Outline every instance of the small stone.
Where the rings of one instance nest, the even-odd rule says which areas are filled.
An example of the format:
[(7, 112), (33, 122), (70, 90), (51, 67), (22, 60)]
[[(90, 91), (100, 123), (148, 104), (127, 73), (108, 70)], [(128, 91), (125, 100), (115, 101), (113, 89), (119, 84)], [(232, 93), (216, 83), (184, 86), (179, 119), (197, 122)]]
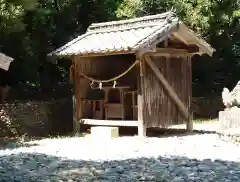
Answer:
[(124, 167), (120, 166), (117, 166), (116, 168), (118, 173), (123, 173), (124, 171)]
[(94, 171), (94, 174), (97, 175), (102, 175), (106, 172), (104, 170), (98, 169)]
[(198, 168), (198, 171), (207, 171), (211, 168), (208, 166), (204, 165), (200, 165), (196, 168)]
[(171, 181), (176, 182), (184, 182), (186, 181), (182, 178), (180, 177), (176, 177)]
[(147, 177), (143, 176), (138, 179), (141, 181), (146, 181), (147, 179)]
[(187, 160), (182, 160), (182, 161), (178, 163), (178, 165), (183, 166), (187, 166), (189, 163), (189, 161)]
[(204, 159), (202, 162), (205, 164), (207, 164), (212, 163), (211, 159)]
[(165, 168), (165, 169), (169, 167), (170, 165), (165, 163), (161, 163), (159, 167), (164, 168)]

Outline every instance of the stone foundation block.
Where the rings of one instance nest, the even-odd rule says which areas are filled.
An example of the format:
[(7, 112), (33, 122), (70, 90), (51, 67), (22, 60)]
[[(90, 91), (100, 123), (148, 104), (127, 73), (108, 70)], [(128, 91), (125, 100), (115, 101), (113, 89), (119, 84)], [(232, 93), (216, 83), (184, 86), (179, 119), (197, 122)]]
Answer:
[(240, 108), (231, 108), (231, 109), (219, 112), (219, 128), (221, 133), (231, 134), (235, 135), (239, 135), (240, 133)]
[(91, 127), (91, 136), (95, 138), (99, 138), (101, 140), (102, 138), (107, 139), (115, 138), (119, 137), (119, 128), (117, 127), (112, 127), (98, 126), (94, 126), (96, 127)]

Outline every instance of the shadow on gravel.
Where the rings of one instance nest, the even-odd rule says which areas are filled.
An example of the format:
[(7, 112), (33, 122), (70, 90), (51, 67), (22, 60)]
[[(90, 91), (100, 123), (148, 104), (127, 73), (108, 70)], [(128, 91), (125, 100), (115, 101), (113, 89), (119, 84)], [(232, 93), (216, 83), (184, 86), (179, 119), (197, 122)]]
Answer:
[(27, 143), (18, 141), (20, 140), (14, 139), (0, 139), (0, 150), (9, 149), (14, 149), (22, 147), (27, 147), (36, 146), (39, 144), (31, 143)]
[(146, 134), (150, 137), (164, 137), (181, 136), (190, 136), (202, 134), (218, 134), (217, 132), (211, 131), (199, 130), (195, 130), (192, 132), (188, 132), (184, 129), (149, 129), (148, 133)]
[[(160, 128), (148, 128), (147, 132), (147, 136), (150, 137), (161, 137), (184, 136), (189, 136), (203, 134), (220, 134), (215, 131), (196, 130), (195, 130), (192, 132), (188, 132), (184, 129), (174, 129), (166, 128), (168, 129)], [(120, 136), (133, 136), (138, 134), (137, 132), (137, 128), (135, 127), (120, 127), (119, 130)]]
[[(150, 137), (156, 137), (181, 136), (189, 136), (201, 134), (221, 134), (217, 132), (216, 131), (198, 130), (194, 130), (194, 131), (190, 133), (185, 130), (187, 129), (183, 129), (165, 128), (148, 128), (147, 131), (147, 136)], [(122, 136), (133, 136), (138, 134), (138, 128), (136, 127), (119, 127), (119, 135)], [(85, 125), (81, 125), (81, 133), (85, 133), (89, 134), (91, 126)]]
[[(210, 131), (198, 130), (194, 130), (193, 132), (189, 133), (184, 129), (169, 129), (149, 128), (147, 134), (148, 137), (156, 137), (163, 138), (177, 136), (189, 136), (203, 134), (218, 134), (220, 133)], [(16, 149), (22, 147), (27, 147), (36, 146), (39, 144), (34, 143), (20, 142), (19, 139), (6, 139), (0, 138), (0, 150), (7, 149)], [(120, 127), (119, 130), (120, 137), (127, 136), (132, 136), (137, 135), (137, 128), (135, 127)], [(70, 135), (68, 136), (64, 136), (67, 137), (74, 137)], [(38, 139), (37, 137), (36, 140)]]
[(141, 181), (164, 182), (174, 181), (178, 182), (214, 181), (222, 182), (229, 181), (239, 181), (240, 177), (240, 164), (235, 162), (203, 160), (203, 161), (189, 159), (182, 157), (174, 157), (170, 158), (160, 157), (156, 159), (152, 158), (147, 158), (131, 159), (119, 161), (100, 162), (79, 160), (65, 160), (54, 156), (50, 156), (38, 153), (33, 155), (33, 154), (22, 153), (16, 155), (0, 156), (0, 181), (5, 182), (13, 182), (32, 181), (36, 182), (49, 181), (72, 181), (87, 182), (94, 181), (99, 182), (103, 181), (110, 182), (136, 182)]

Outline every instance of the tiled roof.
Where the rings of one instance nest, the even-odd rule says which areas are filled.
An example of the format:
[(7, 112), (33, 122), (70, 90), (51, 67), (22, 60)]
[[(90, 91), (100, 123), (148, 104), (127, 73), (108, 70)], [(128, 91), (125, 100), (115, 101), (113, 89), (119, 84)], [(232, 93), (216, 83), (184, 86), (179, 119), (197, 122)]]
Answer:
[(109, 22), (103, 23), (92, 24), (88, 29), (86, 33), (74, 39), (65, 45), (56, 50), (51, 54), (62, 55), (69, 55), (84, 54), (97, 53), (112, 52), (133, 51), (137, 50), (142, 44), (147, 43), (155, 36), (162, 33), (169, 28), (172, 24), (177, 22), (177, 19), (171, 16), (171, 13), (167, 12), (162, 14), (155, 15), (138, 18), (126, 20)]
[(74, 39), (65, 45), (54, 51), (49, 54), (50, 55), (66, 56), (67, 55), (77, 55), (98, 54), (102, 54), (112, 52), (112, 53), (123, 52), (135, 52), (142, 46), (149, 44), (151, 45), (155, 40), (160, 38), (164, 36), (167, 31), (179, 23), (178, 17), (177, 19), (172, 12), (167, 12), (165, 13), (137, 18), (126, 20), (116, 21), (101, 23), (91, 24), (86, 33)]

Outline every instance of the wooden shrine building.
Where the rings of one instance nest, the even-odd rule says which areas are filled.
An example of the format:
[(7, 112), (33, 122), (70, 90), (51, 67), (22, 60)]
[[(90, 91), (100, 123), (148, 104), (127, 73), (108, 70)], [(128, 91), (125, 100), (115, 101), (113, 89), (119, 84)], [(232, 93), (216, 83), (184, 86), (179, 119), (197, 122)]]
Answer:
[(196, 54), (207, 54), (212, 57), (214, 49), (192, 31), (171, 12), (159, 14), (126, 20), (92, 24), (85, 33), (48, 55), (65, 56), (69, 56), (72, 60), (71, 75), (74, 85), (74, 112), (75, 114), (74, 129), (78, 131), (80, 124), (114, 126), (137, 126), (139, 135), (146, 135), (146, 128), (155, 127), (165, 127), (176, 124), (181, 124), (186, 123), (187, 129), (192, 130), (191, 112), (192, 86), (191, 57)]

